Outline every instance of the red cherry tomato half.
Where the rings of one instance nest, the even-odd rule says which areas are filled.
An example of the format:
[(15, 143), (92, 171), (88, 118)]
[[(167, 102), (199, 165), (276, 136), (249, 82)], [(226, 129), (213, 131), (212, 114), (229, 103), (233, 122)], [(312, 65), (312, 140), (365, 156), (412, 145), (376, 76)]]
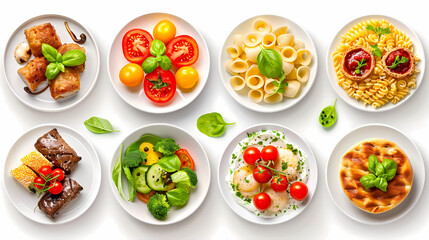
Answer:
[(271, 185), (272, 189), (276, 192), (283, 192), (287, 190), (288, 184), (287, 177), (283, 175), (279, 175), (281, 176), (275, 177), (271, 180)]
[(123, 37), (122, 42), (122, 48), (124, 56), (129, 62), (135, 63), (141, 65), (146, 58), (151, 55), (150, 50), (151, 44), (153, 39), (150, 33), (142, 29), (136, 29), (132, 29), (127, 32)]
[(55, 179), (58, 181), (62, 181), (64, 179), (64, 175), (65, 175), (64, 171), (58, 168), (57, 168), (53, 170), (52, 173), (51, 177), (53, 178), (54, 177), (59, 176)]
[(147, 97), (152, 101), (156, 103), (164, 103), (168, 102), (172, 99), (175, 94), (176, 90), (176, 82), (174, 74), (170, 71), (165, 71), (158, 67), (152, 72), (146, 75), (144, 81), (144, 91)]
[(199, 50), (197, 42), (191, 36), (185, 35), (177, 36), (177, 37), (170, 41), (167, 47), (166, 55), (171, 59), (173, 65), (178, 67), (189, 66), (193, 64), (198, 60)]
[(243, 158), (246, 163), (251, 165), (255, 165), (255, 162), (261, 158), (261, 154), (259, 149), (255, 147), (247, 147), (243, 154)]
[(265, 183), (269, 182), (272, 176), (271, 174), (271, 170), (263, 166), (258, 166), (254, 169), (253, 174), (253, 176), (256, 181), (260, 183)]
[(278, 152), (277, 148), (271, 145), (264, 147), (261, 152), (261, 156), (263, 161), (271, 161), (275, 162), (277, 160), (278, 156)]
[(181, 149), (177, 151), (176, 150), (175, 156), (176, 154), (179, 158), (181, 162), (181, 169), (185, 167), (187, 167), (193, 170), (194, 170), (195, 166), (195, 164), (192, 158), (186, 149)]
[(39, 170), (39, 174), (46, 178), (52, 173), (52, 171), (51, 167), (47, 166), (42, 166)]
[(41, 177), (36, 177), (34, 180), (34, 185), (37, 189), (41, 189), (40, 190), (44, 188), (45, 180)]
[(50, 188), (49, 187), (49, 192), (53, 193), (52, 194), (56, 195), (61, 193), (63, 189), (63, 185), (59, 181), (55, 181), (55, 182), (50, 184), (49, 186)]
[(270, 207), (271, 203), (271, 198), (267, 193), (261, 192), (263, 193), (256, 194), (253, 199), (254, 206), (259, 210), (261, 211), (265, 211), (266, 210)]
[(295, 182), (291, 185), (290, 192), (290, 193), (293, 198), (298, 201), (302, 201), (303, 200), (307, 197), (308, 193), (308, 188), (305, 183), (299, 182)]

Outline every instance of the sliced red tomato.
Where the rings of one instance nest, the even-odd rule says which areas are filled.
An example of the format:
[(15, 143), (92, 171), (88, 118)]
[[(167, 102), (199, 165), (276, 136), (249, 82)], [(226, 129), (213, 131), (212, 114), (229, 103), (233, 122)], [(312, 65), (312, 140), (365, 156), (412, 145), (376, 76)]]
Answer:
[(167, 47), (167, 55), (171, 60), (173, 65), (178, 67), (189, 66), (193, 64), (198, 60), (199, 50), (197, 42), (191, 36), (185, 35), (177, 36), (177, 37), (170, 41)]
[(152, 190), (150, 192), (145, 194), (138, 192), (137, 193), (137, 197), (142, 201), (147, 204), (148, 201), (150, 197), (151, 197), (156, 194), (156, 191)]
[(146, 75), (144, 82), (144, 90), (147, 97), (152, 101), (156, 103), (164, 103), (168, 102), (172, 99), (175, 94), (176, 90), (176, 82), (174, 74), (170, 71), (165, 71), (158, 67), (152, 72)]
[(150, 47), (153, 39), (150, 33), (142, 29), (136, 29), (132, 29), (127, 32), (124, 36), (122, 40), (122, 47), (123, 53), (126, 59), (130, 62), (135, 63), (141, 65), (146, 58), (151, 55), (150, 51)]
[(176, 154), (179, 158), (181, 162), (181, 169), (185, 167), (187, 167), (193, 170), (194, 170), (195, 166), (195, 164), (192, 158), (186, 149), (181, 149), (177, 151), (176, 150), (175, 156)]

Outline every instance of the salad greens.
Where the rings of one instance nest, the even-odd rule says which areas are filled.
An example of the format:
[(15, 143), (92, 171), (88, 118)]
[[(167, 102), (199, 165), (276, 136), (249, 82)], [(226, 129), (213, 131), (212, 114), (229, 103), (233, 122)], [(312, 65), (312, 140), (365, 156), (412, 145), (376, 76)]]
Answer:
[(149, 212), (151, 212), (154, 217), (159, 220), (165, 220), (171, 207), (168, 201), (166, 196), (161, 194), (156, 193), (154, 196), (150, 197), (148, 202), (147, 205)]
[(164, 139), (163, 139), (154, 145), (154, 150), (161, 153), (165, 156), (173, 155), (174, 153), (180, 149), (180, 147), (176, 144), (174, 139), (170, 138), (166, 138)]
[(85, 127), (90, 131), (94, 133), (99, 134), (114, 132), (119, 132), (119, 131), (114, 129), (110, 122), (106, 119), (101, 118), (93, 116), (84, 122)]
[(153, 72), (158, 66), (159, 65), (163, 70), (167, 71), (171, 69), (172, 64), (170, 58), (169, 58), (165, 55), (166, 51), (166, 47), (164, 43), (161, 41), (157, 39), (156, 39), (151, 42), (150, 52), (154, 57), (150, 56), (143, 62), (142, 67), (145, 73), (147, 74)]
[(335, 99), (334, 103), (332, 106), (328, 106), (324, 108), (321, 112), (319, 116), (319, 122), (322, 126), (326, 128), (330, 127), (336, 122), (337, 118), (337, 113), (335, 107), (337, 99)]
[(385, 192), (387, 191), (388, 181), (392, 180), (396, 174), (397, 168), (397, 164), (394, 160), (390, 159), (384, 159), (381, 163), (375, 155), (371, 155), (368, 159), (368, 169), (370, 173), (361, 177), (360, 181), (365, 188), (369, 189), (375, 187)]
[(226, 123), (223, 119), (222, 115), (216, 112), (212, 112), (214, 113), (208, 113), (200, 116), (197, 121), (197, 127), (199, 131), (206, 135), (210, 137), (218, 137), (224, 134), (225, 130), (225, 126), (236, 124), (234, 123)]
[(86, 54), (82, 50), (76, 49), (71, 50), (62, 55), (53, 47), (46, 43), (42, 43), (42, 53), (46, 59), (50, 62), (46, 69), (45, 75), (47, 79), (52, 80), (58, 75), (60, 71), (63, 72), (65, 71), (65, 66), (75, 66), (83, 64), (86, 60)]
[(122, 166), (121, 162), (122, 154), (123, 144), (121, 144), (120, 152), (117, 163), (115, 165), (112, 171), (112, 178), (117, 188), (120, 195), (125, 199), (126, 199), (123, 192), (122, 181)]
[(168, 155), (170, 156), (165, 156), (158, 161), (158, 163), (163, 170), (167, 172), (175, 172), (179, 171), (181, 166), (181, 162), (178, 156), (176, 155)]
[(179, 187), (169, 191), (167, 191), (166, 196), (167, 194), (168, 202), (173, 206), (184, 206), (187, 202), (189, 198), (190, 194), (185, 188), (183, 188)]

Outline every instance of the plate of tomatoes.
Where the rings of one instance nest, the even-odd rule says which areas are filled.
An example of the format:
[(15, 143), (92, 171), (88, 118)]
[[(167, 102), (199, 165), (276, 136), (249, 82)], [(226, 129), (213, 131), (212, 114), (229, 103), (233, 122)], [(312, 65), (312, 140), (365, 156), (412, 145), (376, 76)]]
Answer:
[(178, 110), (186, 106), (198, 96), (204, 87), (208, 77), (210, 65), (210, 60), (208, 48), (201, 34), (191, 24), (176, 16), (165, 13), (150, 13), (136, 18), (124, 26), (119, 32), (112, 43), (108, 59), (108, 69), (110, 78), (114, 88), (122, 99), (132, 106), (142, 111), (152, 113), (166, 113)]

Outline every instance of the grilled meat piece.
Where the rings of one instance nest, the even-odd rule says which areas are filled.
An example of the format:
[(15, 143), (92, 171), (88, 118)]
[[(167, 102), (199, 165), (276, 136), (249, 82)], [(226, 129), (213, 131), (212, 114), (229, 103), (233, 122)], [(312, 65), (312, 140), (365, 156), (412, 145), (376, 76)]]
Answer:
[(79, 70), (76, 68), (72, 68), (66, 67), (64, 72), (60, 72), (56, 78), (50, 82), (50, 88), (51, 96), (56, 100), (70, 96), (76, 93), (80, 90), (80, 79)]
[(66, 175), (70, 174), (74, 168), (81, 159), (81, 157), (77, 155), (75, 151), (67, 144), (55, 128), (45, 134), (37, 140), (34, 146), (46, 158), (52, 163), (53, 163), (55, 167), (60, 168), (64, 171)]
[(55, 48), (59, 48), (62, 44), (59, 37), (58, 36), (55, 29), (51, 24), (52, 23), (45, 23), (40, 25), (34, 26), (25, 30), (24, 32), (30, 48), (32, 53), (35, 57), (41, 57), (43, 56), (42, 49), (42, 43), (45, 43), (50, 45)]
[(58, 215), (60, 210), (67, 206), (72, 200), (76, 198), (83, 189), (81, 185), (74, 180), (67, 177), (66, 176), (62, 182), (63, 187), (63, 191), (59, 194), (55, 195), (49, 192), (48, 192), (42, 197), (38, 203), (38, 207), (49, 217), (54, 218)]
[(18, 69), (18, 74), (20, 77), (32, 92), (36, 92), (39, 85), (43, 88), (42, 84), (47, 86), (47, 79), (45, 75), (46, 69), (49, 63), (44, 57), (36, 57), (23, 67)]

